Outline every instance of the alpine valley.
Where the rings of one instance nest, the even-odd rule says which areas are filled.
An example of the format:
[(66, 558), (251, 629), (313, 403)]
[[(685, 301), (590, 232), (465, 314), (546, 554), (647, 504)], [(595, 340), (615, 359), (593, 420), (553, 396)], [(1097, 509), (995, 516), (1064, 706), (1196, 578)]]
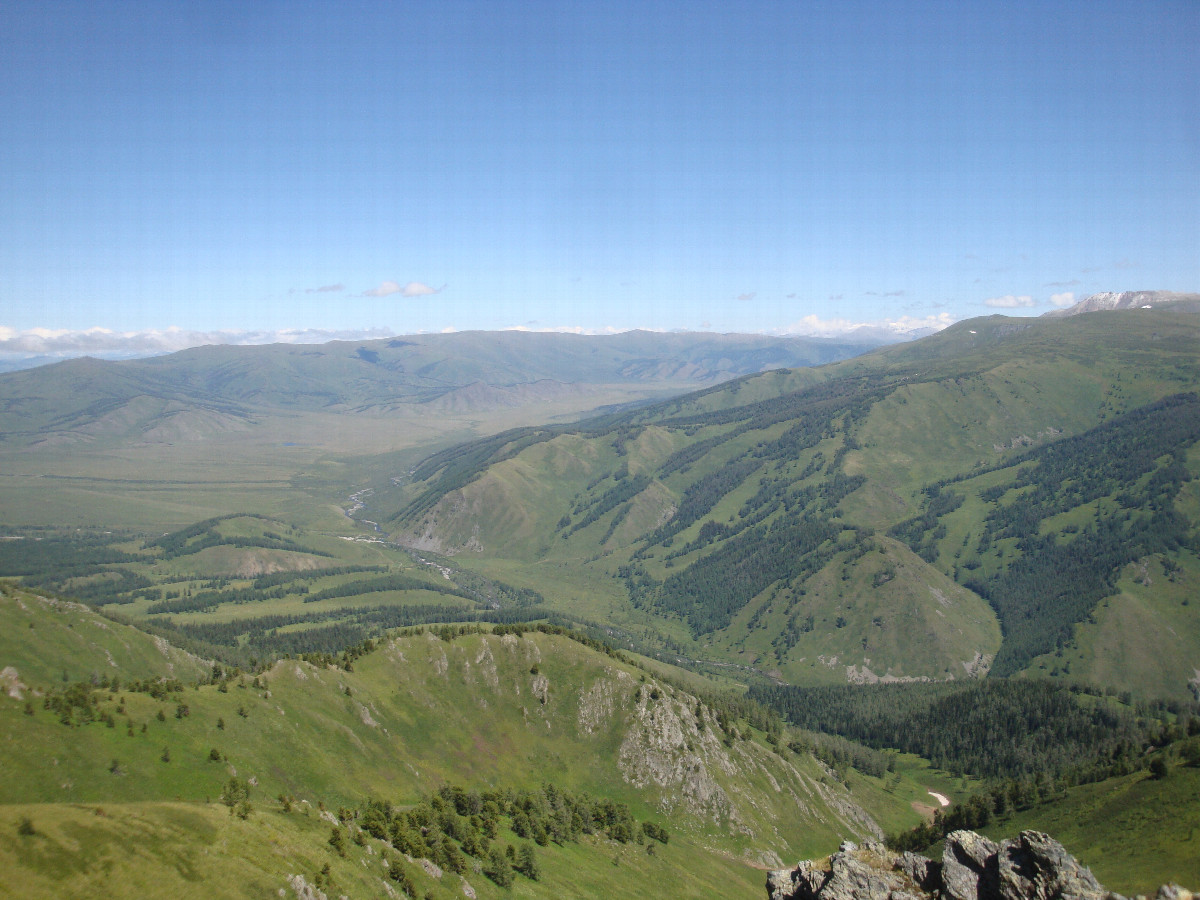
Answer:
[(975, 318), (903, 343), (634, 332), (610, 337), (474, 333), (316, 346), (210, 347), (125, 363), (80, 359), (0, 375), (0, 736), (0, 895), (15, 896), (763, 897), (767, 871), (835, 852), (841, 842), (885, 839), (894, 851), (939, 849), (949, 831), (970, 828), (998, 841), (1030, 829), (1050, 832), (1109, 888), (1129, 895), (1200, 878), (1200, 295), (1096, 294), (1060, 316)]

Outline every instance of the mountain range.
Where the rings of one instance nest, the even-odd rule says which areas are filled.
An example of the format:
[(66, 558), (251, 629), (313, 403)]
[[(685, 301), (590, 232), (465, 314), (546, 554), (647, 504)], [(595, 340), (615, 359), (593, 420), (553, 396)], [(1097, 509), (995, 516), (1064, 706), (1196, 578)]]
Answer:
[(5, 442), (88, 437), (105, 432), (126, 436), (151, 430), (155, 423), (169, 418), (207, 416), (210, 428), (241, 427), (266, 414), (323, 411), (384, 417), (409, 407), (434, 413), (445, 409), (478, 411), (568, 397), (579, 411), (604, 402), (603, 391), (618, 390), (632, 400), (691, 389), (748, 373), (781, 367), (813, 365), (850, 357), (881, 342), (868, 339), (773, 338), (759, 335), (666, 334), (635, 331), (605, 337), (511, 331), (496, 333), (466, 332), (318, 345), (208, 346), (143, 360), (109, 361), (83, 358), (0, 376), (0, 436)]
[(1112, 888), (1129, 892), (1196, 877), (1200, 727), (1200, 298), (1139, 292), (1088, 297), (1066, 315), (974, 318), (912, 342), (871, 348), (737, 336), (464, 334), (307, 346), (213, 347), (120, 364), (80, 359), (0, 376), (0, 719), (8, 777), (0, 781), (0, 893), (37, 897), (110, 895), (539, 897), (637, 895), (649, 883), (673, 897), (762, 896), (764, 870), (833, 851), (842, 839), (936, 840), (949, 828), (1052, 830)]
[(587, 587), (610, 599), (618, 622), (657, 630), (688, 655), (720, 655), (791, 682), (962, 678), (990, 671), (1082, 678), (1185, 697), (1197, 687), (1200, 626), (1186, 598), (1195, 584), (1196, 465), (1200, 318), (1175, 305), (1038, 320), (993, 317), (966, 321), (916, 343), (886, 348), (826, 367), (749, 376), (682, 398), (574, 426), (520, 430), (430, 456), (396, 492), (389, 526), (401, 542), (525, 579), (548, 596)]
[(1163, 291), (1128, 291), (1124, 292), (1103, 292), (1091, 295), (1065, 309), (1051, 311), (1043, 315), (1047, 317), (1060, 317), (1105, 310), (1134, 309), (1153, 308), (1168, 304), (1177, 309), (1185, 309), (1193, 312), (1200, 311), (1200, 294)]

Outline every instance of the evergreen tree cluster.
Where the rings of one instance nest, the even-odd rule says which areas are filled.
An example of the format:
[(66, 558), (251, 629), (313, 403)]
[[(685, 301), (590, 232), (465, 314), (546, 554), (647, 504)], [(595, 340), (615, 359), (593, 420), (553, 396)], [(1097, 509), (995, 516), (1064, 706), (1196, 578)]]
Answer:
[[(471, 857), (478, 861), (482, 872), (502, 887), (510, 887), (515, 873), (536, 881), (541, 875), (533, 846), (578, 842), (583, 835), (599, 835), (621, 843), (655, 841), (666, 845), (670, 838), (665, 826), (652, 822), (637, 823), (626, 804), (568, 792), (549, 783), (537, 789), (471, 791), (448, 784), (414, 807), (401, 808), (375, 797), (355, 812), (341, 811), (343, 823), (355, 822), (364, 833), (390, 844), (397, 851), (413, 858), (427, 858), (445, 870), (462, 874), (468, 872)], [(502, 828), (526, 843), (503, 845)]]
[(1136, 711), (1103, 696), (1044, 680), (988, 680), (978, 682), (814, 687), (752, 686), (750, 696), (777, 709), (789, 722), (803, 729), (835, 734), (877, 749), (896, 749), (925, 757), (938, 767), (956, 773), (996, 779), (1021, 779), (1047, 775), (1079, 782), (1097, 780), (1118, 771), (1155, 739), (1159, 725), (1150, 713), (1166, 714), (1165, 708)]
[[(887, 845), (896, 852), (924, 850), (955, 830), (979, 830), (1015, 811), (1023, 811), (1062, 799), (1073, 781), (1070, 777), (1059, 779), (1043, 771), (1031, 777), (996, 780), (961, 803), (935, 811), (932, 820), (886, 838)], [(1159, 779), (1169, 777), (1172, 756), (1179, 756), (1186, 765), (1200, 765), (1200, 718), (1182, 717), (1158, 728), (1150, 745), (1138, 753), (1120, 753), (1109, 768), (1108, 777), (1118, 777), (1148, 769), (1152, 778)]]
[[(641, 493), (650, 483), (650, 477), (643, 473), (631, 477), (626, 466), (617, 472), (618, 477), (615, 485), (607, 490), (593, 502), (581, 508), (572, 510), (575, 514), (584, 513), (579, 521), (567, 528), (561, 520), (559, 524), (565, 528), (564, 536), (568, 537), (576, 532), (589, 526), (617, 507)], [(571, 521), (571, 515), (565, 517), (568, 526)]]
[(275, 532), (265, 530), (262, 536), (238, 535), (223, 535), (216, 528), (222, 522), (235, 519), (254, 519), (274, 523), (267, 516), (247, 513), (235, 513), (205, 520), (182, 529), (144, 543), (143, 549), (158, 549), (162, 559), (171, 559), (198, 553), (205, 549), (217, 546), (250, 547), (291, 551), (330, 558), (330, 553), (302, 545)]

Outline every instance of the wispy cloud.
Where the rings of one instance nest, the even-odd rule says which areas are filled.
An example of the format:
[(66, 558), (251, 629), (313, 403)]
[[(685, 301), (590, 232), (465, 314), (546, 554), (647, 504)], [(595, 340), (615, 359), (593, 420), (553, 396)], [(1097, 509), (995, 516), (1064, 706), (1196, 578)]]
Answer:
[(1073, 292), (1064, 292), (1051, 295), (1050, 300), (1050, 304), (1058, 308), (1066, 308), (1074, 305), (1075, 300), (1075, 296)]
[(344, 284), (338, 283), (339, 284), (326, 285), (315, 288), (310, 288), (305, 290), (305, 294), (324, 293), (331, 293), (344, 291), (346, 288)]
[(984, 300), (984, 305), (995, 308), (1022, 308), (1034, 306), (1034, 302), (1032, 297), (1027, 295), (1015, 296), (1017, 295), (1007, 295), (999, 297), (994, 297)]
[(752, 300), (757, 296), (756, 292), (749, 292), (740, 294), (735, 298), (739, 301), (748, 301)]
[(384, 297), (396, 294), (401, 294), (406, 297), (413, 297), (431, 295), (440, 293), (445, 287), (435, 288), (421, 282), (411, 281), (402, 286), (396, 281), (384, 281), (378, 287), (364, 292), (363, 296), (374, 297)]
[(1047, 283), (1042, 286), (1047, 287), (1059, 288), (1066, 287), (1073, 287), (1082, 283), (1079, 279), (1074, 279), (1067, 281), (1053, 282)]

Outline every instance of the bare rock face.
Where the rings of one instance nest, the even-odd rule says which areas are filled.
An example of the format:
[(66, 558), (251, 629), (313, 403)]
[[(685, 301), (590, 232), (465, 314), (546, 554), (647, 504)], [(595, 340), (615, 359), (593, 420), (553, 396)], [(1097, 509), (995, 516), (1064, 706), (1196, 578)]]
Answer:
[(998, 867), (994, 865), (1000, 849), (997, 844), (972, 832), (960, 831), (947, 836), (942, 869), (942, 885), (945, 895), (953, 900), (982, 900), (996, 896), (998, 892)]
[[(941, 862), (910, 853), (897, 854), (887, 850), (880, 842), (872, 842), (859, 846), (846, 841), (829, 860), (801, 862), (796, 869), (770, 872), (767, 882), (769, 900), (973, 900), (1121, 900), (1120, 895), (1106, 890), (1088, 870), (1048, 835), (1034, 831), (1023, 831), (1017, 838), (997, 843), (968, 830), (948, 834)], [(1159, 900), (1192, 900), (1192, 893), (1172, 884), (1159, 890)]]
[(796, 869), (771, 872), (768, 877), (768, 893), (771, 900), (898, 900), (908, 897), (915, 899), (922, 895), (912, 876), (897, 864), (901, 857), (889, 853), (880, 842), (870, 842), (861, 846), (845, 841), (839, 851), (830, 858), (827, 865), (820, 861), (803, 861)]
[(1057, 842), (1041, 832), (1027, 831), (1021, 833), (1016, 842), (1005, 842), (998, 856), (998, 868), (1000, 895), (1004, 900), (1019, 900), (1024, 897), (1045, 900), (1061, 897), (1079, 898), (1083, 900), (1103, 900), (1111, 895), (1099, 883), (1088, 869), (1082, 866)]

